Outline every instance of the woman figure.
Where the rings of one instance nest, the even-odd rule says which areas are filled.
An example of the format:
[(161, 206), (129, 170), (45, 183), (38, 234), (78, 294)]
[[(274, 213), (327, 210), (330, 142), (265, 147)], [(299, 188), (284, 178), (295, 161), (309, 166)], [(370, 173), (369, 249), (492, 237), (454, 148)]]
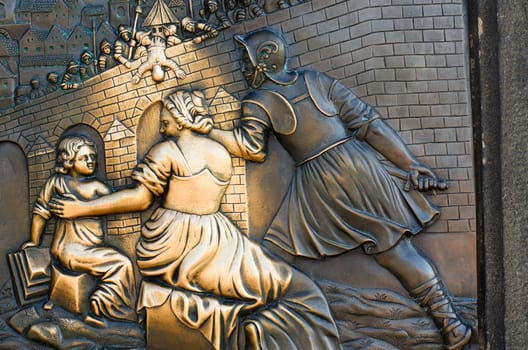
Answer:
[[(134, 188), (123, 190), (90, 202), (57, 200), (54, 205), (54, 212), (61, 217), (70, 218), (81, 216), (113, 214), (147, 209), (157, 195), (163, 197), (163, 204), (153, 214), (142, 230), (142, 236), (137, 246), (138, 264), (141, 273), (146, 279), (190, 293), (194, 307), (185, 309), (171, 302), (172, 313), (184, 324), (201, 332), (216, 349), (295, 349), (332, 350), (341, 348), (336, 328), (323, 294), (309, 278), (282, 262), (273, 259), (261, 247), (244, 236), (218, 209), (232, 174), (230, 153), (220, 144), (194, 131), (213, 127), (201, 92), (179, 90), (164, 100), (160, 120), (160, 132), (167, 138), (153, 147), (131, 176), (138, 182)], [(211, 299), (222, 299), (222, 305), (211, 309)], [(209, 319), (222, 320), (211, 329)]]

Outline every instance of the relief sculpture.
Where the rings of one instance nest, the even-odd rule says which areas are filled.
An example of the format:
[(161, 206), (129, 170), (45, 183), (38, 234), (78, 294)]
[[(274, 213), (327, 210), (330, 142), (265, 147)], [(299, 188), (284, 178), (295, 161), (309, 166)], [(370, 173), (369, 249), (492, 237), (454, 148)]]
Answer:
[[(355, 66), (343, 55), (328, 59), (329, 67), (341, 59), (347, 67), (333, 70), (322, 64), (304, 64), (313, 50), (323, 62), (325, 51), (313, 48), (346, 34), (329, 21), (317, 22), (320, 16), (334, 15), (336, 25), (359, 31), (337, 12), (360, 13), (354, 1), (336, 1), (334, 6), (302, 0), (146, 0), (100, 3), (95, 0), (86, 15), (92, 26), (91, 45), (84, 45), (64, 62), (69, 62), (63, 74), (48, 72), (46, 86), (42, 87), (37, 73), (17, 96), (21, 105), (12, 107), (0, 132), (0, 156), (7, 149), (8, 159), (24, 159), (29, 176), (23, 211), (27, 220), (2, 252), (8, 281), (0, 280), (0, 349), (293, 350), (475, 350), (478, 343), (475, 298), (455, 297), (469, 290), (450, 284), (461, 268), (444, 274), (450, 255), (422, 241), (428, 229), (440, 234), (452, 232), (434, 226), (446, 207), (436, 198), (456, 198), (456, 177), (427, 158), (427, 145), (421, 155), (390, 120), (383, 105), (371, 103), (369, 94), (352, 91)], [(373, 44), (365, 52), (393, 50), (387, 57), (409, 61), (388, 44), (380, 48)], [(363, 41), (349, 38), (327, 50), (329, 55)], [(457, 86), (444, 76), (430, 85), (454, 90)], [(108, 10), (113, 20), (105, 33), (104, 12)], [(373, 278), (371, 286), (363, 287), (360, 275)], [(297, 41), (292, 59), (287, 54), (288, 45)], [(10, 171), (0, 157), (0, 175)], [(126, 2), (124, 16), (115, 16), (120, 5)], [(429, 106), (420, 99), (420, 112)], [(12, 213), (7, 199), (3, 210)], [(435, 151), (435, 140), (426, 141)]]
[[(57, 145), (55, 174), (48, 179), (41, 190), (33, 209), (30, 233), (30, 240), (21, 246), (21, 253), (9, 257), (12, 261), (16, 255), (22, 256), (28, 267), (21, 269), (21, 262), (11, 264), (12, 269), (19, 268), (22, 273), (18, 276), (19, 280), (26, 270), (34, 272), (23, 287), (19, 287), (19, 300), (24, 301), (24, 297), (39, 297), (32, 285), (39, 285), (39, 279), (49, 283), (49, 289), (47, 301), (31, 307), (20, 315), (15, 315), (11, 320), (12, 326), (22, 332), (23, 328), (28, 328), (26, 337), (59, 348), (69, 348), (77, 346), (89, 348), (97, 338), (97, 328), (122, 328), (125, 333), (132, 331), (136, 336), (129, 345), (142, 343), (135, 310), (136, 292), (133, 264), (129, 258), (105, 242), (104, 224), (101, 218), (89, 217), (72, 220), (57, 220), (50, 248), (43, 247), (35, 251), (42, 243), (42, 236), (47, 223), (53, 216), (50, 206), (55, 197), (89, 200), (110, 194), (111, 190), (105, 183), (94, 177), (96, 166), (96, 149), (94, 143), (84, 136), (67, 136)], [(73, 332), (80, 338), (86, 325), (93, 327), (87, 340), (63, 339), (63, 333)], [(71, 326), (64, 326), (69, 322)], [(48, 279), (41, 278), (47, 275)]]
[[(419, 233), (440, 214), (419, 192), (446, 187), (429, 168), (414, 157), (396, 133), (383, 121), (377, 111), (362, 101), (335, 79), (316, 71), (286, 70), (285, 41), (274, 32), (263, 29), (244, 35), (236, 35), (235, 39), (244, 49), (243, 57), (244, 61), (243, 75), (253, 90), (242, 101), (241, 126), (231, 132), (215, 129), (209, 134), (234, 154), (252, 161), (265, 162), (268, 136), (272, 131), (296, 163), (296, 170), (290, 187), (266, 235), (266, 239), (293, 255), (317, 259), (341, 254), (356, 249), (361, 249), (394, 274), (408, 291), (431, 315), (444, 335), (446, 346), (450, 349), (460, 349), (471, 340), (471, 328), (463, 323), (456, 311), (435, 267), (411, 242), (410, 237)], [(399, 188), (391, 173), (377, 157), (375, 151), (379, 152), (398, 168), (407, 173), (414, 189), (411, 193)]]
[[(159, 327), (172, 328), (160, 309), (167, 302), (175, 318), (188, 328), (199, 331), (215, 349), (340, 349), (337, 330), (324, 296), (315, 283), (283, 262), (273, 259), (264, 249), (241, 233), (219, 210), (220, 202), (231, 176), (231, 159), (226, 149), (219, 143), (196, 132), (211, 129), (212, 123), (201, 92), (179, 90), (164, 100), (160, 118), (160, 132), (167, 139), (152, 148), (132, 176), (137, 183), (134, 188), (120, 191), (89, 201), (52, 199), (52, 212), (69, 222), (76, 222), (78, 217), (112, 214), (147, 209), (158, 195), (163, 198), (162, 204), (145, 224), (137, 246), (138, 266), (144, 279), (138, 300), (138, 311), (145, 311), (147, 320), (146, 339), (147, 348), (174, 348), (162, 343), (166, 340), (148, 337)], [(161, 324), (151, 320), (156, 318), (165, 320)]]
[[(97, 286), (89, 298), (90, 309), (85, 318), (87, 323), (103, 327), (105, 319), (131, 321), (135, 320), (134, 304), (136, 291), (132, 264), (130, 260), (114, 248), (104, 245), (104, 233), (101, 219), (84, 218), (75, 220), (59, 220), (56, 225), (50, 251), (57, 264), (53, 266), (53, 274), (86, 273), (97, 278)], [(110, 189), (103, 182), (93, 177), (96, 164), (94, 143), (83, 137), (66, 137), (60, 143), (57, 148), (56, 174), (49, 179), (42, 189), (33, 210), (33, 217), (31, 227), (31, 240), (24, 244), (22, 248), (40, 245), (45, 224), (52, 216), (49, 205), (54, 197), (72, 197), (87, 200), (110, 194)], [(63, 295), (67, 290), (68, 284), (54, 284), (50, 294), (58, 299), (58, 304), (68, 306), (63, 300)], [(50, 310), (53, 306), (54, 300), (52, 299), (43, 307)], [(58, 280), (59, 276), (54, 276), (52, 283)]]

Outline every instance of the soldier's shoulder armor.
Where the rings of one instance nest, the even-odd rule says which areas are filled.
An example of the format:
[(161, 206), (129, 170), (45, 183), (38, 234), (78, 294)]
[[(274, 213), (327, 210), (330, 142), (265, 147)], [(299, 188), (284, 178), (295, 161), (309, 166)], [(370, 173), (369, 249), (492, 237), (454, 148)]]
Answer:
[(297, 118), (296, 113), (293, 107), (286, 97), (276, 91), (268, 90), (257, 90), (251, 92), (245, 97), (243, 102), (256, 105), (266, 113), (274, 131), (279, 134), (284, 135), (290, 135), (294, 133), (297, 127)]
[(303, 72), (303, 74), (310, 98), (321, 113), (327, 116), (334, 116), (338, 114), (338, 112), (333, 102), (331, 101), (330, 96), (332, 90), (337, 81), (324, 73), (319, 71), (314, 71), (308, 70)]

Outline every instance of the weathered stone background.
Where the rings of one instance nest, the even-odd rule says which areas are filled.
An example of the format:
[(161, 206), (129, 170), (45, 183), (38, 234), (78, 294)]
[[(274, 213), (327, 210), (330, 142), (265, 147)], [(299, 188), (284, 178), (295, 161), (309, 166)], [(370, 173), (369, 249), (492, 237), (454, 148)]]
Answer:
[(528, 167), (528, 124), (526, 119), (528, 108), (527, 64), (528, 60), (528, 3), (523, 0), (500, 1), (496, 0), (469, 0), (473, 110), (473, 117), (475, 128), (475, 156), (479, 242), (479, 303), (480, 345), (482, 349), (526, 349), (528, 342), (527, 279), (528, 254), (526, 254), (528, 217), (527, 203), (528, 193), (527, 179)]
[[(29, 204), (33, 203), (40, 187), (52, 172), (55, 144), (63, 133), (80, 124), (90, 127), (98, 133), (104, 146), (106, 178), (112, 186), (119, 187), (130, 183), (129, 176), (145, 146), (154, 142), (156, 128), (146, 126), (141, 120), (155, 120), (152, 106), (178, 87), (204, 88), (219, 126), (230, 129), (236, 119), (240, 99), (247, 89), (239, 71), (240, 54), (231, 38), (233, 34), (267, 26), (282, 32), (290, 44), (290, 66), (319, 69), (337, 78), (380, 110), (417, 156), (450, 182), (450, 189), (430, 198), (444, 210), (441, 219), (417, 239), (418, 245), (435, 261), (454, 295), (476, 296), (475, 209), (472, 158), (472, 136), (469, 98), (465, 7), (462, 0), (329, 0), (309, 2), (234, 26), (212, 41), (198, 45), (187, 43), (167, 50), (168, 56), (175, 58), (189, 75), (184, 81), (178, 81), (170, 71), (170, 80), (154, 85), (149, 75), (137, 85), (129, 83), (134, 70), (116, 67), (89, 80), (83, 89), (68, 92), (58, 91), (20, 106), (4, 110), (0, 117), (0, 142), (14, 143), (27, 161)], [(233, 159), (235, 174), (221, 209), (256, 240), (261, 236), (287, 183), (292, 166), (276, 145), (272, 145), (270, 160), (266, 165), (250, 165), (239, 159)], [(294, 262), (315, 275), (363, 287), (382, 286), (401, 291), (397, 281), (360, 254), (353, 254), (316, 263), (298, 260)], [(109, 241), (124, 247), (132, 256), (141, 222), (141, 215), (131, 214), (108, 218)], [(1, 233), (1, 256), (29, 238), (26, 221), (17, 232)], [(10, 222), (9, 211), (1, 214), (0, 222)], [(283, 172), (279, 182), (273, 178), (278, 166)], [(0, 272), (1, 280), (7, 280), (8, 276), (5, 266)], [(6, 234), (15, 241), (4, 246)], [(346, 273), (336, 266), (351, 266)], [(8, 180), (0, 185), (10, 187)], [(27, 206), (14, 210), (29, 210)]]

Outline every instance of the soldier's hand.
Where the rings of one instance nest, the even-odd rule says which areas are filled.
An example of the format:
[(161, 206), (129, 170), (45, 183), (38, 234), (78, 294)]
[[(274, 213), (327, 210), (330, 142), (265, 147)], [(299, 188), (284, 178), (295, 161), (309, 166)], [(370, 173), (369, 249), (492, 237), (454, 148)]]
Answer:
[(186, 78), (186, 73), (182, 69), (178, 69), (176, 72), (176, 77), (181, 80)]
[(409, 176), (411, 182), (415, 189), (422, 192), (439, 189), (440, 190), (446, 190), (448, 186), (446, 181), (439, 179), (433, 171), (427, 167), (422, 165), (417, 164), (410, 167)]
[(208, 118), (200, 121), (197, 124), (193, 125), (193, 131), (194, 131), (201, 134), (209, 134), (213, 128), (213, 123), (212, 119)]

